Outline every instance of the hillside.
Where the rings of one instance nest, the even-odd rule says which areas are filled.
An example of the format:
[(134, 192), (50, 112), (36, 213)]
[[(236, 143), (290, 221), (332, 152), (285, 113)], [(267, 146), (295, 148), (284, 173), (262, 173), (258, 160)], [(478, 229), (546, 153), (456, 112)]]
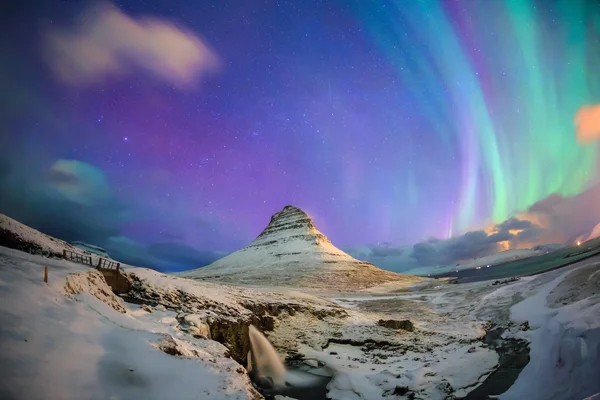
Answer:
[(39, 254), (57, 256), (61, 256), (64, 249), (72, 251), (76, 251), (75, 247), (62, 240), (54, 238), (21, 223), (3, 214), (0, 214), (0, 246), (17, 249), (23, 251), (34, 254)]

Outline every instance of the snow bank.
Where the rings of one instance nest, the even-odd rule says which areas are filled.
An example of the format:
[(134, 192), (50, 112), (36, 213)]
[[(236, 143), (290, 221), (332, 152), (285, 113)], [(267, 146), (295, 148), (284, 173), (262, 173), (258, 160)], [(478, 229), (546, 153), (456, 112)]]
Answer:
[[(600, 317), (600, 293), (595, 293), (588, 297), (558, 308), (550, 308), (547, 300), (551, 292), (572, 274), (576, 274), (579, 270), (590, 267), (588, 262), (576, 268), (567, 270), (545, 285), (534, 295), (511, 307), (511, 318), (517, 322), (529, 321), (532, 331), (520, 332), (519, 336), (530, 340), (530, 362), (521, 373), (513, 386), (500, 399), (581, 399), (599, 392), (600, 388)], [(594, 264), (588, 273), (593, 274), (600, 268), (600, 264)]]
[[(168, 399), (259, 399), (259, 395), (251, 386), (243, 368), (230, 358), (225, 357), (225, 347), (210, 340), (186, 338), (180, 331), (177, 345), (187, 350), (181, 352), (186, 356), (169, 355), (155, 345), (168, 339), (168, 335), (177, 335), (173, 327), (144, 317), (146, 313), (120, 313), (89, 293), (76, 294), (76, 301), (63, 296), (63, 287), (67, 274), (74, 272), (88, 272), (89, 268), (64, 261), (50, 260), (0, 247), (0, 368), (3, 372), (3, 378), (0, 382), (0, 399), (84, 399), (126, 399), (137, 398), (163, 400)], [(49, 264), (50, 278), (48, 286), (43, 283), (43, 268)]]

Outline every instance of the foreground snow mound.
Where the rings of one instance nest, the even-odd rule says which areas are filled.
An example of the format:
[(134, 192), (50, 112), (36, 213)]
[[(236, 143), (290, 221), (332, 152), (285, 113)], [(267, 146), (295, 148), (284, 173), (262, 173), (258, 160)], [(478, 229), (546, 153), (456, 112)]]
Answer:
[[(149, 400), (180, 399), (184, 400), (211, 399), (222, 400), (231, 399), (242, 400), (263, 398), (253, 387), (243, 367), (227, 356), (228, 350), (221, 344), (210, 340), (194, 338), (180, 331), (171, 312), (146, 313), (137, 306), (123, 314), (109, 306), (89, 289), (102, 290), (102, 282), (92, 275), (79, 277), (77, 286), (70, 277), (70, 288), (83, 288), (81, 294), (73, 294), (77, 301), (62, 295), (68, 273), (88, 274), (89, 268), (65, 261), (51, 260), (0, 247), (0, 368), (3, 374), (0, 384), (0, 399), (142, 399)], [(49, 284), (43, 282), (43, 268), (47, 265), (50, 271)], [(153, 320), (154, 313), (161, 318)]]
[(123, 300), (115, 295), (107, 283), (104, 277), (100, 271), (94, 269), (87, 272), (74, 273), (67, 276), (64, 289), (67, 296), (73, 297), (78, 294), (87, 293), (91, 294), (120, 313), (126, 313), (125, 309), (123, 305)]
[(275, 286), (287, 286), (349, 290), (360, 289), (392, 281), (403, 281), (409, 286), (423, 279), (415, 277), (382, 270), (369, 263), (357, 260), (334, 246), (327, 237), (317, 230), (309, 216), (301, 209), (287, 205), (283, 210), (273, 215), (270, 222), (263, 232), (248, 246), (205, 267), (180, 273), (180, 276), (198, 279), (210, 279), (228, 282)]

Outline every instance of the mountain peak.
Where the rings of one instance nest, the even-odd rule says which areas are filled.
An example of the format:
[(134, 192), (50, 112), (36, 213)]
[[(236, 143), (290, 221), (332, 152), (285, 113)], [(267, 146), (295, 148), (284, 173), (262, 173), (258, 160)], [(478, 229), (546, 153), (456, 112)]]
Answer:
[(274, 241), (286, 236), (290, 237), (306, 235), (319, 236), (328, 241), (328, 239), (317, 230), (308, 214), (299, 208), (289, 205), (287, 205), (280, 211), (273, 214), (267, 227), (258, 235), (256, 241), (264, 241), (265, 238), (270, 238)]
[(417, 278), (382, 270), (369, 263), (357, 260), (333, 245), (328, 238), (317, 229), (308, 214), (301, 209), (291, 205), (287, 205), (272, 216), (268, 225), (250, 245), (219, 260), (205, 267), (178, 274), (188, 278), (216, 280), (225, 282), (285, 286), (308, 287), (347, 290), (359, 289), (391, 281), (413, 281)]

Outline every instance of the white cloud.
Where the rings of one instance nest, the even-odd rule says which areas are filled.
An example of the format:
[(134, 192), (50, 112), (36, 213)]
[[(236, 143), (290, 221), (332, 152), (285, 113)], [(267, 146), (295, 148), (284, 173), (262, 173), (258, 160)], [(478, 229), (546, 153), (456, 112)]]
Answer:
[(204, 42), (195, 35), (160, 19), (148, 17), (133, 18), (125, 14), (110, 3), (101, 3), (90, 8), (74, 26), (66, 29), (50, 29), (46, 32), (47, 46), (47, 62), (58, 78), (69, 84), (85, 84), (96, 83), (112, 76), (121, 76), (142, 70), (181, 88), (193, 86), (202, 74), (215, 69), (218, 63), (218, 59)]

